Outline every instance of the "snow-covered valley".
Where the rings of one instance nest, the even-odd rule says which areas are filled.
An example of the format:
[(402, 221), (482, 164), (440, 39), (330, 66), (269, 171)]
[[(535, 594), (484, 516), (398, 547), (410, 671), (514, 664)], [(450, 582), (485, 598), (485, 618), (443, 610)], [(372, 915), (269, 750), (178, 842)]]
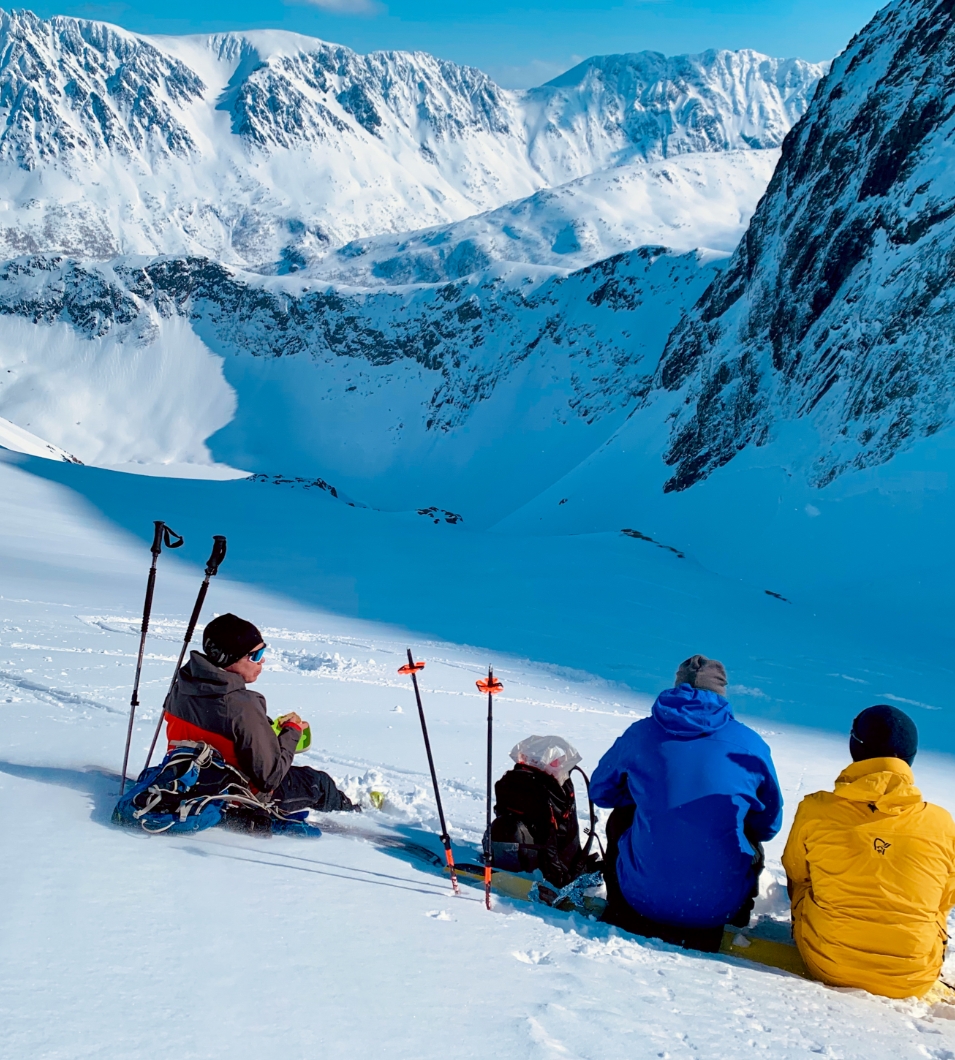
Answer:
[[(644, 394), (667, 337), (737, 244), (772, 174), (784, 135), (804, 112), (826, 66), (739, 51), (666, 58), (656, 53), (593, 57), (546, 86), (524, 92), (505, 92), (480, 73), (417, 53), (358, 54), (317, 40), (279, 33), (229, 34), (205, 38), (144, 38), (98, 23), (17, 13), (0, 15), (2, 100), (0, 236), (0, 416), (88, 464), (162, 473), (229, 474), (227, 470), (322, 477), (359, 501), (391, 509), (435, 504), (465, 510), (475, 479), (485, 479), (502, 456), (520, 472), (498, 487), (506, 515), (598, 449)], [(413, 472), (421, 491), (411, 498), (394, 484)]]

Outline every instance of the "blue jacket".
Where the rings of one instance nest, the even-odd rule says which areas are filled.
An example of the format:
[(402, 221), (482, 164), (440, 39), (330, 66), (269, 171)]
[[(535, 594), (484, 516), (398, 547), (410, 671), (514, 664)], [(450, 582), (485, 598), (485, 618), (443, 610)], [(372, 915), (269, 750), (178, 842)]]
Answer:
[(617, 872), (622, 895), (638, 913), (664, 923), (698, 927), (720, 926), (741, 907), (754, 885), (754, 843), (771, 839), (782, 824), (782, 798), (768, 746), (754, 731), (734, 719), (729, 702), (720, 695), (685, 684), (661, 693), (652, 707), (652, 717), (634, 723), (603, 756), (591, 779), (590, 795), (602, 807), (636, 806), (633, 825), (620, 839)]

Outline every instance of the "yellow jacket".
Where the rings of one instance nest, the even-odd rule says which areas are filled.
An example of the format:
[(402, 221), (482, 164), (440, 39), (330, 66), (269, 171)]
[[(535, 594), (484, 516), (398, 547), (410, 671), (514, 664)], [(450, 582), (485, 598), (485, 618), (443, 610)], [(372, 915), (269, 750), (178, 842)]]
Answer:
[(791, 886), (794, 938), (810, 973), (830, 985), (860, 988), (892, 998), (922, 996), (938, 978), (944, 955), (947, 914), (955, 902), (955, 822), (946, 810), (923, 801), (908, 764), (897, 758), (876, 758), (853, 763), (837, 778), (834, 792), (817, 792), (802, 799), (782, 858)]

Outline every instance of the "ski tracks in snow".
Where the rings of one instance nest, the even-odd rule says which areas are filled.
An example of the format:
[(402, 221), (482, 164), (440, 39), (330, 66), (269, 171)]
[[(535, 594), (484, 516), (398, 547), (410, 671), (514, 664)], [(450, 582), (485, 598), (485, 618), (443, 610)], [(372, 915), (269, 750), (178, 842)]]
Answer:
[[(15, 672), (0, 670), (0, 685), (12, 691), (28, 692), (34, 699), (57, 705), (67, 705), (106, 711), (112, 713), (123, 713), (119, 708), (70, 691), (48, 686)], [(18, 697), (10, 696), (4, 700), (9, 703), (20, 701)]]

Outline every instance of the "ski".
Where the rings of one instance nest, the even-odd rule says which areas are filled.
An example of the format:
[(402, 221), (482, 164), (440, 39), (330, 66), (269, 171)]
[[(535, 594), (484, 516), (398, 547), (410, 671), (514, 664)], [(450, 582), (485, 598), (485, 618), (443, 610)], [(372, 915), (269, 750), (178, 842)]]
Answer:
[[(606, 903), (602, 898), (586, 895), (572, 884), (560, 891), (545, 882), (534, 880), (529, 876), (491, 867), (491, 890), (500, 897), (544, 906), (561, 913), (582, 915), (592, 919), (600, 918)], [(412, 838), (372, 827), (344, 823), (338, 815), (321, 815), (320, 827), (325, 834), (363, 840), (398, 857), (403, 857), (428, 870), (445, 874), (450, 872), (443, 857), (426, 844), (434, 838), (432, 833), (414, 831)], [(720, 954), (739, 959), (751, 964), (795, 975), (807, 979), (811, 978), (794, 943), (762, 937), (748, 929), (733, 928), (724, 931)], [(486, 865), (457, 862), (454, 867), (459, 883), (484, 891)]]

